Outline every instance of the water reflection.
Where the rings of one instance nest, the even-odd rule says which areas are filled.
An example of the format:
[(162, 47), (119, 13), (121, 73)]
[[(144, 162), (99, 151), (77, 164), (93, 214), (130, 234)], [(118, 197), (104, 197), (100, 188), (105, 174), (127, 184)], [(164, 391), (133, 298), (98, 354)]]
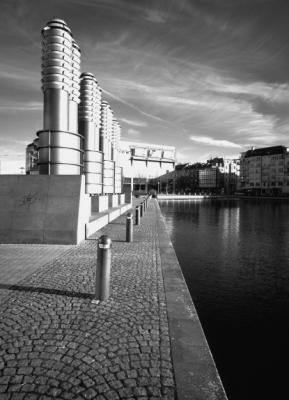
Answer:
[(289, 248), (288, 234), (289, 230), (289, 202), (247, 200), (210, 200), (183, 202), (159, 202), (163, 213), (186, 280), (200, 317), (230, 399), (276, 399), (285, 387), (286, 375), (280, 365), (282, 361), (287, 361), (289, 354), (289, 325), (288, 321), (289, 307), (289, 266), (288, 262)]

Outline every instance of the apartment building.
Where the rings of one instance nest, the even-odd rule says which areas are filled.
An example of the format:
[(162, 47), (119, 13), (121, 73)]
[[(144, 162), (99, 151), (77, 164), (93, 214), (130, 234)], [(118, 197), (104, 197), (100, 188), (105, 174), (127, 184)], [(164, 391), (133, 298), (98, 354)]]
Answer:
[(187, 193), (197, 193), (201, 192), (218, 193), (233, 194), (239, 189), (240, 159), (225, 159), (218, 157), (206, 161), (206, 163), (190, 163), (178, 164), (173, 171), (160, 176), (158, 178), (151, 181), (152, 186), (160, 192), (167, 192), (172, 193), (176, 192)]
[(274, 146), (258, 149), (252, 149), (241, 154), (240, 166), (241, 176), (241, 189), (246, 193), (260, 195), (264, 194), (267, 195), (275, 195), (285, 193), (289, 193), (289, 156), (288, 149), (284, 146)]

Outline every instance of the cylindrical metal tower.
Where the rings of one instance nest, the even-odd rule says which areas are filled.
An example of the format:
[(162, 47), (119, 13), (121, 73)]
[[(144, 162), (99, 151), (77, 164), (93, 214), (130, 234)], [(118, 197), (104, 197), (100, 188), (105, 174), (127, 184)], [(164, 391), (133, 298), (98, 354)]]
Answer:
[(121, 129), (120, 125), (116, 119), (113, 120), (112, 131), (112, 159), (117, 162), (118, 162), (118, 157), (119, 145), (121, 134)]
[(102, 101), (101, 106), (101, 114), (100, 137), (100, 143), (101, 149), (104, 153), (104, 157), (107, 161), (112, 159), (112, 146), (111, 139), (112, 141), (113, 121), (113, 112), (110, 106), (107, 101)]
[(40, 174), (81, 174), (81, 142), (82, 138), (78, 133), (77, 120), (77, 108), (79, 100), (79, 80), (80, 50), (73, 38), (70, 30), (65, 22), (60, 19), (53, 19), (46, 24), (42, 31), (42, 88), (44, 95), (44, 125), (42, 131), (37, 132), (39, 139), (39, 170)]
[(78, 105), (80, 102), (80, 58), (81, 54), (80, 49), (74, 39), (72, 45), (72, 78), (70, 95), (69, 100), (69, 124), (68, 129), (70, 132), (77, 133), (78, 131)]
[(115, 167), (115, 163), (112, 159), (112, 146), (111, 139), (112, 141), (113, 121), (113, 112), (110, 106), (107, 101), (102, 101), (101, 106), (101, 117), (100, 140), (100, 147), (103, 152), (104, 156), (103, 181), (103, 194), (110, 194), (114, 193), (114, 183)]
[(102, 182), (103, 160), (103, 153), (99, 149), (99, 127), (100, 115), (101, 91), (93, 74), (87, 72), (81, 74), (80, 81), (80, 93), (79, 118), (79, 131), (84, 137), (84, 168), (86, 183), (86, 193), (95, 194), (102, 193)]
[(121, 129), (120, 125), (116, 119), (114, 119), (113, 122), (112, 144), (112, 158), (115, 162), (114, 184), (114, 193), (121, 193), (122, 189), (122, 169), (119, 165), (119, 145), (121, 134)]

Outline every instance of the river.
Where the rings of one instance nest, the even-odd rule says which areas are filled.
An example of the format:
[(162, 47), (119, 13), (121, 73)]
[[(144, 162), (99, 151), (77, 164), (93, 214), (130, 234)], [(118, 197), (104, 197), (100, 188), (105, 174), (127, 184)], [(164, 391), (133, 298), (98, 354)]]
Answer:
[(257, 400), (289, 398), (288, 380), (289, 366), (289, 201), (244, 199), (234, 200), (208, 200), (174, 201), (160, 201), (159, 203), (186, 281), (195, 305), (229, 400)]

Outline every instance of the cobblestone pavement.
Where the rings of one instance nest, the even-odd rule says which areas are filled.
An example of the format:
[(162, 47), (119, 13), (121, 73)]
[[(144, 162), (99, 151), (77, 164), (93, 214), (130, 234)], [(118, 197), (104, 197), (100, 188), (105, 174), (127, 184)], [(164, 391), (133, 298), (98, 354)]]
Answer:
[(39, 245), (5, 244), (0, 244), (0, 302), (8, 292), (7, 288), (28, 276), (49, 261), (59, 256), (73, 246), (55, 245)]
[[(151, 200), (149, 207), (139, 226), (134, 226), (134, 243), (125, 243), (125, 215), (119, 218), (80, 245), (69, 248), (64, 254), (47, 263), (9, 289), (9, 292), (0, 304), (0, 399), (97, 399), (101, 400), (132, 399), (175, 399), (175, 386), (171, 356), (165, 296), (160, 261), (156, 223), (159, 211), (155, 200)], [(93, 303), (94, 282), (97, 246), (96, 238), (102, 234), (107, 234), (113, 239), (111, 286), (111, 295), (108, 300), (97, 304)]]

